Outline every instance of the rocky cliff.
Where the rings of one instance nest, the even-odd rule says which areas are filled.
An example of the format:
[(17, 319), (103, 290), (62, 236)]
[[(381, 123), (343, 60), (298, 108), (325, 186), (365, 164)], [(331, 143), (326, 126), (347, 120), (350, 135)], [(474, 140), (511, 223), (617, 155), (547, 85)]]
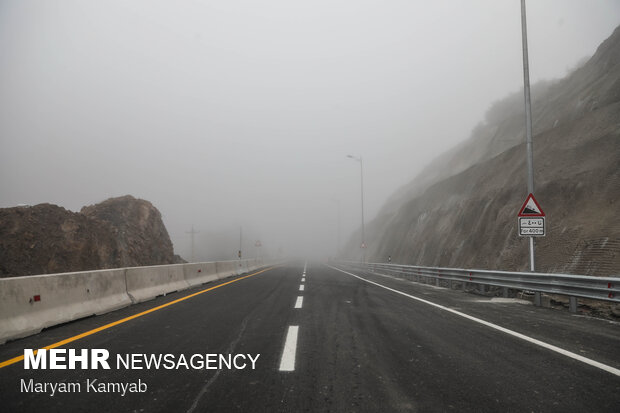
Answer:
[[(517, 214), (527, 194), (523, 93), (517, 93), (493, 105), (483, 122), (476, 127), (468, 140), (431, 163), (416, 179), (392, 197), (375, 220), (367, 226), (368, 260), (385, 261), (390, 254), (394, 262), (433, 266), (528, 270), (528, 239), (519, 237), (517, 231)], [(594, 56), (564, 79), (532, 85), (534, 133), (535, 195), (547, 215), (547, 237), (537, 239), (537, 271), (601, 275), (620, 274), (620, 84), (620, 27), (609, 38), (600, 45)], [(358, 235), (349, 245), (349, 255), (357, 254)]]
[(163, 222), (159, 211), (148, 201), (137, 199), (130, 196), (109, 199), (96, 205), (83, 207), (79, 213), (92, 220), (107, 223), (113, 228), (120, 257), (120, 266), (124, 267), (157, 264), (169, 264), (174, 262), (173, 251), (173, 246)]
[(150, 202), (127, 196), (109, 199), (99, 204), (82, 208), (81, 213), (75, 213), (55, 205), (44, 204), (28, 207), (4, 208), (0, 210), (0, 276), (15, 276), (148, 265), (169, 264), (174, 262), (173, 247), (158, 210)]

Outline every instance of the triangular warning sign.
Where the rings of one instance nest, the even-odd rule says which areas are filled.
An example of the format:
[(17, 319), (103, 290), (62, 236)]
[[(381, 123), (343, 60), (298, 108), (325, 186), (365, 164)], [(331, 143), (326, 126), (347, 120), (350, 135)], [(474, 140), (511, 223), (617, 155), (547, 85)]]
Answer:
[(533, 195), (530, 193), (526, 199), (524, 203), (519, 212), (518, 216), (523, 217), (544, 217), (545, 214)]

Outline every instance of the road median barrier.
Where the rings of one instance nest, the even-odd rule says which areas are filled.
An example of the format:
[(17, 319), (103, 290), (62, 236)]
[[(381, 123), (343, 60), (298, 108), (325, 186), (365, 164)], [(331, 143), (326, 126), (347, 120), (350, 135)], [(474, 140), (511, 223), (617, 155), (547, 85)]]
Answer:
[(221, 279), (229, 277), (233, 275), (239, 275), (238, 271), (239, 261), (217, 261), (216, 264), (218, 278)]
[(105, 270), (41, 275), (5, 278), (0, 278), (0, 343), (38, 333), (44, 328), (96, 314), (101, 314), (127, 306), (132, 303), (126, 292), (125, 269)]
[(218, 280), (217, 267), (217, 262), (206, 262), (204, 263), (198, 263), (184, 264), (183, 267), (185, 279), (189, 286), (192, 287), (206, 283), (216, 281)]
[(141, 267), (132, 267), (126, 269), (126, 281), (127, 291), (133, 303), (137, 303), (150, 300), (159, 296), (189, 288), (190, 284), (186, 281), (184, 273), (184, 264), (176, 264), (172, 265), (168, 265)]
[(0, 278), (0, 343), (38, 333), (44, 328), (89, 316), (106, 313), (132, 304), (146, 301), (168, 294), (258, 269), (262, 266), (260, 260), (226, 261), (165, 265), (40, 275), (4, 278)]

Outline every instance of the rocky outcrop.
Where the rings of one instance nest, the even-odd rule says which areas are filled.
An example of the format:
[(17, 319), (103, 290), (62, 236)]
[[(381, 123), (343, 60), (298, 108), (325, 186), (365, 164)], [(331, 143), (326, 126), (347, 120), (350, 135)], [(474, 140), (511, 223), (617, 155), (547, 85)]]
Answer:
[(96, 269), (101, 268), (111, 268), (120, 265), (120, 257), (113, 230), (109, 225), (92, 220), (78, 213), (74, 213), (58, 206), (49, 204), (40, 204), (32, 207), (0, 208), (0, 276), (14, 276)]
[[(391, 255), (393, 262), (432, 266), (518, 270), (528, 270), (528, 242), (517, 234), (517, 213), (527, 194), (524, 137), (523, 97), (516, 94), (494, 105), (487, 115), (487, 119), (476, 128), (468, 140), (431, 163), (419, 177), (398, 192), (367, 227), (368, 260), (385, 261)], [(535, 195), (547, 215), (547, 236), (536, 241), (537, 270), (545, 272), (561, 272), (597, 275), (618, 275), (620, 271), (620, 132), (620, 27), (598, 49), (592, 58), (566, 78), (533, 87)], [(349, 256), (359, 256), (359, 236), (355, 236), (349, 247)]]
[(113, 228), (120, 257), (120, 266), (125, 267), (156, 264), (169, 264), (174, 263), (173, 246), (162, 220), (160, 212), (149, 202), (128, 195), (121, 197), (109, 199), (99, 204), (83, 207), (80, 212), (84, 216), (93, 220), (109, 224)]
[(0, 209), (0, 277), (16, 276), (148, 265), (169, 264), (174, 262), (173, 247), (158, 210), (150, 202), (127, 196), (107, 200), (99, 204), (85, 207), (79, 214), (51, 204), (41, 204), (33, 206)]

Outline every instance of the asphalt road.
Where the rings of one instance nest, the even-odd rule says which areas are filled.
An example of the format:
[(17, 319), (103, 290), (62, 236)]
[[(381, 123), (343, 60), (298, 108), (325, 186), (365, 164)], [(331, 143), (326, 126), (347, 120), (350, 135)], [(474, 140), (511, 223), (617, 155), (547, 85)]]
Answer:
[[(612, 372), (620, 367), (620, 324), (514, 302), (505, 302), (372, 274), (355, 274), (390, 290), (321, 264), (307, 264), (305, 280), (303, 262), (272, 269), (222, 286), (76, 340), (61, 347), (68, 349), (108, 349), (112, 369), (25, 370), (22, 361), (0, 368), (0, 412), (58, 411), (123, 412), (422, 412), (432, 411), (519, 412), (620, 412), (620, 377)], [(107, 314), (55, 327), (34, 336), (0, 345), (0, 363), (23, 354), (23, 348), (39, 348), (215, 286), (208, 283), (202, 287), (173, 294)], [(259, 356), (252, 370), (248, 358), (244, 369), (117, 369), (116, 354), (172, 354), (175, 358), (205, 353)], [(87, 391), (86, 381), (96, 379), (98, 383), (145, 383), (147, 391), (124, 394)], [(451, 309), (602, 364), (591, 365), (447, 310)], [(80, 383), (80, 391), (59, 393), (24, 391), (22, 384), (31, 382), (36, 383)], [(441, 308), (399, 293), (394, 290), (446, 307)]]

